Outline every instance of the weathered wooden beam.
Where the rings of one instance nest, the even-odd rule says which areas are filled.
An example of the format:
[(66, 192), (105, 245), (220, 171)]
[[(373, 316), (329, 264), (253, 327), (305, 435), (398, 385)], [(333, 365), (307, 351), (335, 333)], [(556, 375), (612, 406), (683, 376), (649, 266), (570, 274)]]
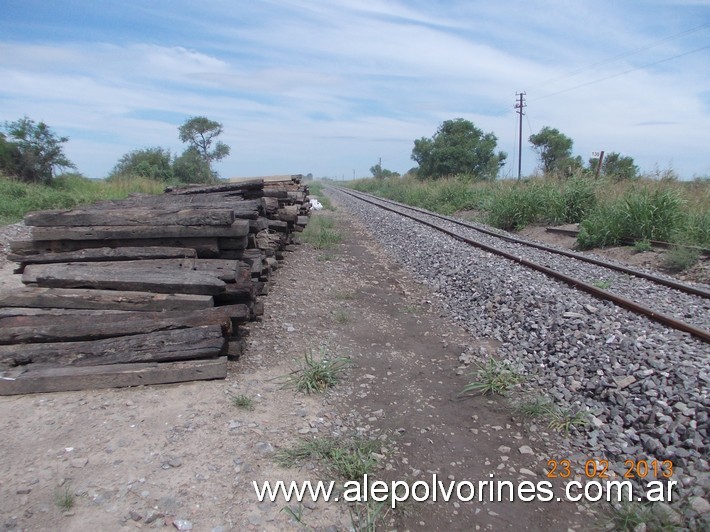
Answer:
[(48, 240), (72, 240), (76, 241), (95, 240), (131, 240), (136, 239), (226, 237), (233, 238), (242, 237), (249, 234), (249, 220), (237, 219), (229, 226), (186, 226), (174, 225), (152, 226), (105, 226), (83, 227), (31, 227), (32, 238), (39, 241)]
[(17, 255), (34, 255), (38, 253), (49, 253), (72, 252), (84, 249), (93, 249), (107, 247), (111, 248), (134, 247), (155, 247), (186, 248), (195, 250), (198, 257), (203, 258), (218, 257), (220, 251), (217, 237), (211, 238), (183, 238), (167, 239), (159, 238), (119, 240), (52, 240), (14, 241), (10, 242), (11, 250)]
[[(168, 269), (164, 271), (143, 271), (139, 273), (134, 269), (117, 267), (112, 268), (97, 266), (102, 263), (71, 263), (67, 264), (44, 264), (28, 265), (23, 275), (23, 282), (36, 282), (38, 286), (53, 288), (88, 288), (112, 290), (142, 291), (146, 292), (213, 295), (225, 291), (225, 283), (213, 274), (197, 271)], [(76, 264), (86, 264), (87, 267), (77, 268)]]
[(92, 340), (209, 325), (220, 325), (225, 336), (231, 336), (234, 324), (248, 321), (252, 315), (250, 309), (244, 303), (187, 312), (133, 312), (44, 309), (0, 309), (0, 344), (5, 345), (21, 343), (43, 343)]
[(208, 295), (174, 294), (159, 294), (147, 292), (81, 289), (68, 289), (27, 286), (18, 288), (3, 290), (0, 294), (0, 307), (16, 307), (105, 310), (148, 311), (185, 311), (213, 307), (213, 297)]
[(30, 344), (0, 345), (0, 369), (7, 369), (17, 366), (26, 365), (77, 366), (116, 364), (142, 362), (164, 362), (189, 359), (212, 358), (225, 354), (227, 341), (219, 325), (212, 325), (157, 332), (90, 341)]
[(50, 253), (39, 253), (32, 255), (24, 255), (10, 254), (6, 257), (12, 261), (28, 264), (55, 263), (80, 262), (125, 261), (134, 260), (180, 258), (196, 258), (197, 254), (194, 249), (173, 247), (125, 247), (117, 248), (99, 247), (68, 252)]
[(232, 192), (246, 190), (261, 190), (264, 186), (264, 181), (261, 179), (255, 179), (246, 181), (225, 183), (216, 185), (204, 186), (170, 187), (166, 188), (165, 191), (173, 195), (184, 195), (199, 194), (221, 192)]
[(84, 227), (91, 226), (210, 226), (231, 226), (235, 219), (234, 210), (230, 208), (201, 208), (179, 207), (157, 209), (145, 207), (123, 208), (97, 210), (89, 208), (83, 209), (41, 211), (28, 213), (24, 218), (25, 224), (29, 226), (53, 227), (64, 226)]
[(0, 373), (0, 395), (8, 395), (121, 387), (174, 383), (199, 380), (224, 379), (227, 373), (227, 356), (215, 359), (158, 363), (103, 365), (99, 366), (52, 368), (31, 370), (27, 368), (13, 370)]
[(58, 263), (51, 265), (34, 265), (27, 267), (22, 279), (25, 284), (37, 283), (37, 277), (47, 272), (52, 272), (61, 267), (69, 268), (78, 276), (85, 271), (92, 275), (94, 271), (99, 270), (134, 271), (136, 276), (151, 272), (159, 273), (172, 271), (179, 275), (185, 272), (199, 272), (209, 274), (225, 282), (235, 282), (238, 272), (243, 268), (249, 267), (245, 262), (225, 259), (171, 258), (169, 259), (155, 259), (124, 261)]

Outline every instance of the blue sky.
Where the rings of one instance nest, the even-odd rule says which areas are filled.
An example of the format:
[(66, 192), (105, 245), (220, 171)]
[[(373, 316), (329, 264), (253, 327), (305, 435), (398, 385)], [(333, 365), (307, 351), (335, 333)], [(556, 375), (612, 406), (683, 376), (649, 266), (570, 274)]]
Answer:
[(123, 154), (138, 148), (160, 146), (181, 153), (177, 129), (190, 116), (206, 116), (225, 125), (222, 139), (233, 152), (216, 166), (222, 177), (301, 173), (340, 178), (369, 175), (369, 168), (381, 159), (384, 168), (403, 173), (416, 164), (410, 158), (414, 139), (432, 136), (442, 121), (462, 117), (498, 137), (498, 148), (510, 154), (503, 175), (517, 176), (517, 116), (514, 109), (516, 91), (527, 91), (523, 128), (523, 173), (533, 173), (538, 162), (526, 139), (545, 126), (555, 127), (574, 140), (574, 152), (586, 161), (594, 150), (616, 151), (633, 157), (643, 172), (673, 169), (684, 178), (710, 175), (710, 0), (574, 0), (479, 1), (469, 0), (238, 0), (227, 1), (139, 0), (104, 2), (93, 0), (0, 0), (0, 121), (13, 121), (26, 115), (71, 138), (64, 150), (81, 172), (90, 177), (105, 177)]

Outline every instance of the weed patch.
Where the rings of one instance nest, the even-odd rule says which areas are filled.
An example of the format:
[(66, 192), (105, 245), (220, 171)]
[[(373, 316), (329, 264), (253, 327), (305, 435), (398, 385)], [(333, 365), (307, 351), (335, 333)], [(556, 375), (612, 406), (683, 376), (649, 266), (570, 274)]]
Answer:
[(686, 247), (674, 246), (663, 254), (663, 257), (661, 263), (661, 267), (670, 272), (675, 273), (681, 272), (693, 266), (698, 262), (700, 255), (698, 250)]
[(510, 365), (506, 362), (499, 362), (492, 357), (484, 364), (478, 364), (478, 370), (470, 374), (476, 378), (476, 379), (464, 387), (459, 396), (471, 393), (480, 393), (486, 395), (496, 394), (504, 396), (508, 389), (517, 384), (523, 381), (522, 376), (512, 369)]
[(62, 488), (58, 488), (55, 494), (55, 502), (58, 508), (64, 511), (70, 511), (74, 507), (75, 503), (75, 499), (74, 495), (71, 490), (71, 485), (67, 484)]
[(312, 460), (320, 461), (332, 473), (345, 480), (359, 480), (366, 474), (372, 473), (377, 463), (372, 453), (376, 452), (380, 443), (376, 440), (368, 440), (360, 438), (349, 439), (339, 439), (322, 437), (300, 441), (293, 447), (279, 451), (275, 457), (278, 464), (284, 467), (294, 467), (302, 465), (306, 462)]
[(306, 228), (301, 234), (301, 241), (311, 243), (317, 250), (331, 249), (342, 241), (342, 236), (335, 228), (335, 221), (332, 217), (326, 216), (312, 216)]
[(623, 532), (632, 532), (638, 530), (661, 531), (671, 531), (683, 529), (674, 520), (663, 507), (650, 503), (637, 502), (633, 501), (616, 504), (610, 504), (607, 514), (604, 530), (615, 530)]
[(232, 397), (232, 403), (235, 407), (246, 410), (253, 410), (254, 407), (252, 399), (245, 395), (238, 395)]
[(284, 378), (284, 386), (294, 388), (299, 391), (307, 394), (318, 393), (323, 393), (329, 388), (334, 386), (339, 382), (343, 372), (351, 365), (350, 359), (342, 357), (329, 357), (323, 347), (318, 358), (316, 358), (311, 351), (306, 354), (299, 367)]

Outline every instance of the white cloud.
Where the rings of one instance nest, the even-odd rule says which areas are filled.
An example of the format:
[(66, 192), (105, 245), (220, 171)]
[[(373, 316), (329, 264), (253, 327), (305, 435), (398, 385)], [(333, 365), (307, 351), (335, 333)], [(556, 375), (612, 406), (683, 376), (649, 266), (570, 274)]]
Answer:
[[(414, 164), (409, 158), (414, 138), (432, 135), (441, 121), (461, 116), (498, 135), (500, 148), (513, 155), (517, 121), (513, 108), (516, 90), (529, 92), (524, 138), (547, 124), (574, 138), (576, 151), (586, 158), (587, 152), (600, 147), (632, 155), (644, 168), (673, 159), (684, 174), (708, 172), (702, 146), (710, 144), (707, 54), (696, 54), (646, 68), (639, 67), (696, 47), (708, 30), (662, 40), (699, 23), (660, 2), (657, 13), (645, 14), (643, 7), (610, 1), (569, 3), (561, 0), (538, 0), (497, 3), (455, 1), (444, 4), (420, 1), (348, 0), (329, 1), (273, 0), (243, 5), (236, 11), (231, 2), (214, 2), (187, 13), (180, 2), (170, 4), (170, 14), (162, 18), (159, 4), (141, 12), (142, 19), (155, 21), (156, 33), (98, 42), (26, 41), (0, 42), (0, 113), (9, 121), (26, 114), (72, 137), (67, 151), (83, 171), (93, 176), (105, 175), (125, 151), (158, 144), (179, 152), (176, 127), (188, 116), (205, 115), (225, 124), (224, 141), (232, 145), (232, 155), (218, 167), (226, 175), (301, 171), (335, 175), (363, 173), (381, 156), (386, 167), (403, 172)], [(661, 35), (653, 29), (659, 16), (668, 26)], [(533, 170), (533, 156), (526, 155), (524, 168)]]

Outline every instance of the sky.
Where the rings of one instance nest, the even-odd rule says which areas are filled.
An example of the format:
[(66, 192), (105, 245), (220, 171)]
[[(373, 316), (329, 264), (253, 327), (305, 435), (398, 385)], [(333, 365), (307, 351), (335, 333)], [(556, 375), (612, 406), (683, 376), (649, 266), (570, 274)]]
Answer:
[(63, 149), (82, 174), (94, 178), (105, 178), (123, 155), (133, 150), (159, 146), (179, 155), (185, 147), (178, 139), (178, 127), (192, 116), (205, 116), (224, 125), (220, 139), (231, 147), (231, 154), (214, 167), (224, 177), (306, 173), (339, 179), (367, 176), (381, 159), (383, 168), (402, 173), (417, 165), (411, 158), (415, 138), (432, 137), (443, 121), (463, 117), (498, 138), (498, 149), (509, 153), (500, 177), (517, 177), (519, 116), (514, 108), (518, 93), (524, 92), (522, 174), (533, 174), (540, 163), (527, 138), (546, 126), (556, 128), (574, 141), (573, 152), (587, 161), (596, 150), (632, 156), (642, 172), (657, 175), (671, 169), (683, 179), (710, 175), (710, 0), (497, 0), (171, 0), (0, 0), (0, 123), (26, 117), (47, 123), (57, 135), (70, 137)]

